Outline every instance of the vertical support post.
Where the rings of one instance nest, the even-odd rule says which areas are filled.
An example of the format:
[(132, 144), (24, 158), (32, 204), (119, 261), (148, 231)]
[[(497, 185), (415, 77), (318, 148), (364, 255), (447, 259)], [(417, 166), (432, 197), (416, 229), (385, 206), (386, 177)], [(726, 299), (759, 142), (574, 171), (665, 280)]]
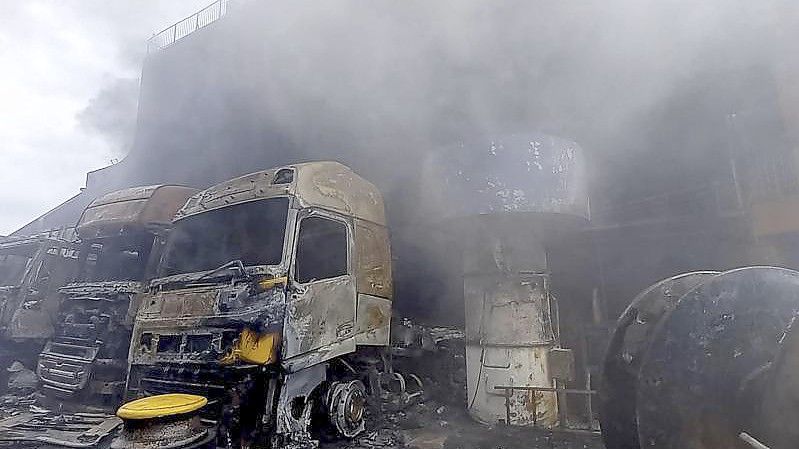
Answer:
[(558, 427), (563, 428), (567, 428), (568, 426), (566, 420), (567, 413), (566, 406), (567, 408), (566, 402), (561, 394), (561, 386), (559, 381), (555, 379), (555, 388), (556, 402), (558, 410)]
[[(589, 393), (586, 396), (587, 417), (589, 421), (589, 429), (593, 429), (593, 421), (594, 423), (593, 414), (593, 407), (592, 403), (593, 395)], [(592, 380), (590, 371), (586, 370), (586, 380), (585, 391), (591, 391), (591, 386)]]
[(506, 421), (506, 425), (508, 426), (512, 425), (511, 424), (510, 398), (512, 393), (512, 389), (506, 388), (504, 390), (505, 396)]

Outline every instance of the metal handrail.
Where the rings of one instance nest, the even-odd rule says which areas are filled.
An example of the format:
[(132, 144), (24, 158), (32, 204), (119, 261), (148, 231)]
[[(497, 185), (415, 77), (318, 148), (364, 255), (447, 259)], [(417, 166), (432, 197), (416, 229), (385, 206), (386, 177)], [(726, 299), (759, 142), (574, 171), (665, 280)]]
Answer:
[[(591, 404), (593, 396), (599, 393), (595, 390), (573, 389), (569, 388), (555, 387), (517, 386), (495, 386), (493, 390), (501, 390), (505, 399), (506, 419), (506, 425), (512, 425), (511, 400), (514, 391), (540, 392), (550, 392), (555, 393), (556, 401), (558, 405), (558, 423), (555, 429), (566, 432), (588, 434), (595, 435), (599, 433), (599, 429), (592, 426), (595, 419), (593, 408)], [(587, 411), (589, 422), (589, 428), (575, 428), (568, 426), (565, 399), (566, 395), (584, 395), (587, 399)]]
[(228, 10), (228, 5), (230, 0), (217, 0), (199, 11), (179, 21), (156, 34), (147, 40), (147, 54), (169, 47), (179, 40), (200, 29), (218, 20), (226, 14)]

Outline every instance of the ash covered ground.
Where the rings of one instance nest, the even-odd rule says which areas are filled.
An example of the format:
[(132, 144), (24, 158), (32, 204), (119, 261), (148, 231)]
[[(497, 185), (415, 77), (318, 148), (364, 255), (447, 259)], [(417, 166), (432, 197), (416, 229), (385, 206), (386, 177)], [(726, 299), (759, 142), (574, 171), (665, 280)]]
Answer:
[(354, 440), (323, 443), (321, 449), (367, 449), (398, 448), (402, 447), (424, 449), (529, 449), (533, 448), (570, 449), (601, 449), (603, 446), (599, 437), (502, 426), (490, 427), (479, 424), (470, 418), (463, 407), (443, 405), (439, 401), (428, 399), (401, 410), (388, 413), (380, 420), (372, 420), (373, 424), (366, 432)]
[[(319, 449), (380, 449), (387, 448), (449, 449), (603, 449), (599, 435), (574, 434), (560, 431), (503, 426), (488, 426), (475, 422), (467, 413), (465, 347), (462, 333), (458, 329), (442, 328), (425, 328), (430, 341), (422, 345), (425, 349), (414, 349), (394, 359), (395, 369), (408, 378), (410, 391), (410, 373), (417, 374), (424, 384), (424, 393), (409, 399), (395, 392), (386, 392), (384, 400), (370, 404), (367, 430), (354, 439), (322, 441)], [(67, 418), (70, 409), (63, 404), (55, 405), (36, 390), (37, 379), (34, 373), (25, 368), (12, 377), (10, 384), (16, 383), (13, 393), (0, 397), (0, 420), (22, 413), (41, 415), (36, 425), (48, 428), (69, 428), (84, 426)], [(58, 410), (66, 414), (62, 417)]]
[(370, 424), (363, 434), (351, 441), (322, 442), (321, 449), (371, 449), (394, 448), (441, 449), (536, 449), (540, 448), (563, 449), (600, 449), (604, 447), (598, 435), (576, 434), (549, 430), (503, 426), (488, 426), (478, 423), (471, 418), (466, 410), (467, 399), (466, 388), (465, 347), (462, 333), (458, 329), (440, 328), (427, 329), (433, 338), (432, 347), (424, 354), (415, 353), (405, 358), (395, 358), (395, 368), (401, 372), (417, 374), (423, 380), (425, 395), (406, 403), (392, 395), (380, 404), (380, 410), (370, 409)]

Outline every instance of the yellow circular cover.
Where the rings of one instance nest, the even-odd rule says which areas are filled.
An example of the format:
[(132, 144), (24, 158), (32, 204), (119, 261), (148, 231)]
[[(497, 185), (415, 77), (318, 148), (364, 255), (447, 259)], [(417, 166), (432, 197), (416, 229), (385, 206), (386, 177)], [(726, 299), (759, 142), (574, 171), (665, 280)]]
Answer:
[(147, 397), (135, 400), (122, 405), (117, 411), (117, 416), (122, 419), (135, 420), (149, 419), (184, 414), (197, 411), (208, 403), (208, 399), (201, 396), (185, 394), (165, 394), (155, 396)]

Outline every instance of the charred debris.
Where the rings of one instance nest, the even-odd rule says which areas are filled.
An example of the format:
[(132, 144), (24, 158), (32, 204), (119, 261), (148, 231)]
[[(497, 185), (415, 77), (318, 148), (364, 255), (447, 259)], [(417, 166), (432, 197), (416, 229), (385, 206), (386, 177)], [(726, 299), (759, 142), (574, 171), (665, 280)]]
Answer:
[[(795, 121), (796, 67), (788, 63), (796, 16), (748, 2), (653, 7), (630, 1), (615, 9), (600, 1), (561, 6), (516, 2), (436, 17), (428, 1), (393, 4), (414, 27), (401, 26), (377, 4), (320, 9), (316, 2), (234, 2), (242, 8), (227, 16), (228, 1), (221, 0), (151, 38), (144, 67), (135, 143), (125, 160), (91, 174), (81, 195), (0, 243), (0, 447), (120, 449), (159, 448), (444, 448), (543, 447), (633, 449), (793, 448), (795, 441), (797, 272), (767, 265), (799, 266)], [(590, 171), (579, 144), (530, 127), (591, 142)], [(593, 212), (588, 203), (588, 176), (598, 191)], [(555, 18), (530, 24), (529, 16)]]
[[(514, 210), (540, 210), (525, 218), (533, 239), (522, 248), (514, 232), (526, 225), (502, 219), (452, 217), (482, 245), (465, 247), (472, 260), (464, 265), (467, 324), (465, 329), (420, 324), (394, 316), (391, 246), (381, 192), (371, 183), (338, 162), (312, 162), (275, 168), (235, 178), (199, 192), (183, 187), (162, 185), (127, 189), (100, 197), (88, 206), (75, 227), (76, 240), (28, 239), (29, 257), (10, 256), (16, 241), (2, 243), (4, 277), (20, 280), (8, 292), (32, 291), (20, 286), (54, 282), (55, 265), (71, 269), (41, 298), (46, 307), (30, 307), (30, 300), (9, 295), (3, 304), (13, 323), (23, 311), (36, 310), (52, 327), (4, 356), (11, 376), (0, 422), (0, 445), (40, 447), (301, 447), (342, 444), (368, 447), (425, 446), (441, 447), (450, 436), (477, 444), (483, 437), (473, 420), (490, 425), (569, 429), (565, 402), (568, 391), (553, 379), (569, 380), (573, 367), (571, 352), (560, 347), (557, 307), (551, 293), (544, 247), (563, 227), (536, 198), (509, 197), (501, 201)], [(572, 149), (552, 155), (550, 162), (560, 164), (561, 186), (567, 186), (578, 155)], [(587, 206), (586, 199), (565, 188), (566, 197)], [(45, 255), (58, 258), (48, 266), (39, 259)], [(51, 250), (54, 241), (68, 249)], [(561, 212), (572, 206), (555, 202)], [(7, 341), (22, 341), (10, 333)], [(486, 234), (488, 227), (502, 232)]]

